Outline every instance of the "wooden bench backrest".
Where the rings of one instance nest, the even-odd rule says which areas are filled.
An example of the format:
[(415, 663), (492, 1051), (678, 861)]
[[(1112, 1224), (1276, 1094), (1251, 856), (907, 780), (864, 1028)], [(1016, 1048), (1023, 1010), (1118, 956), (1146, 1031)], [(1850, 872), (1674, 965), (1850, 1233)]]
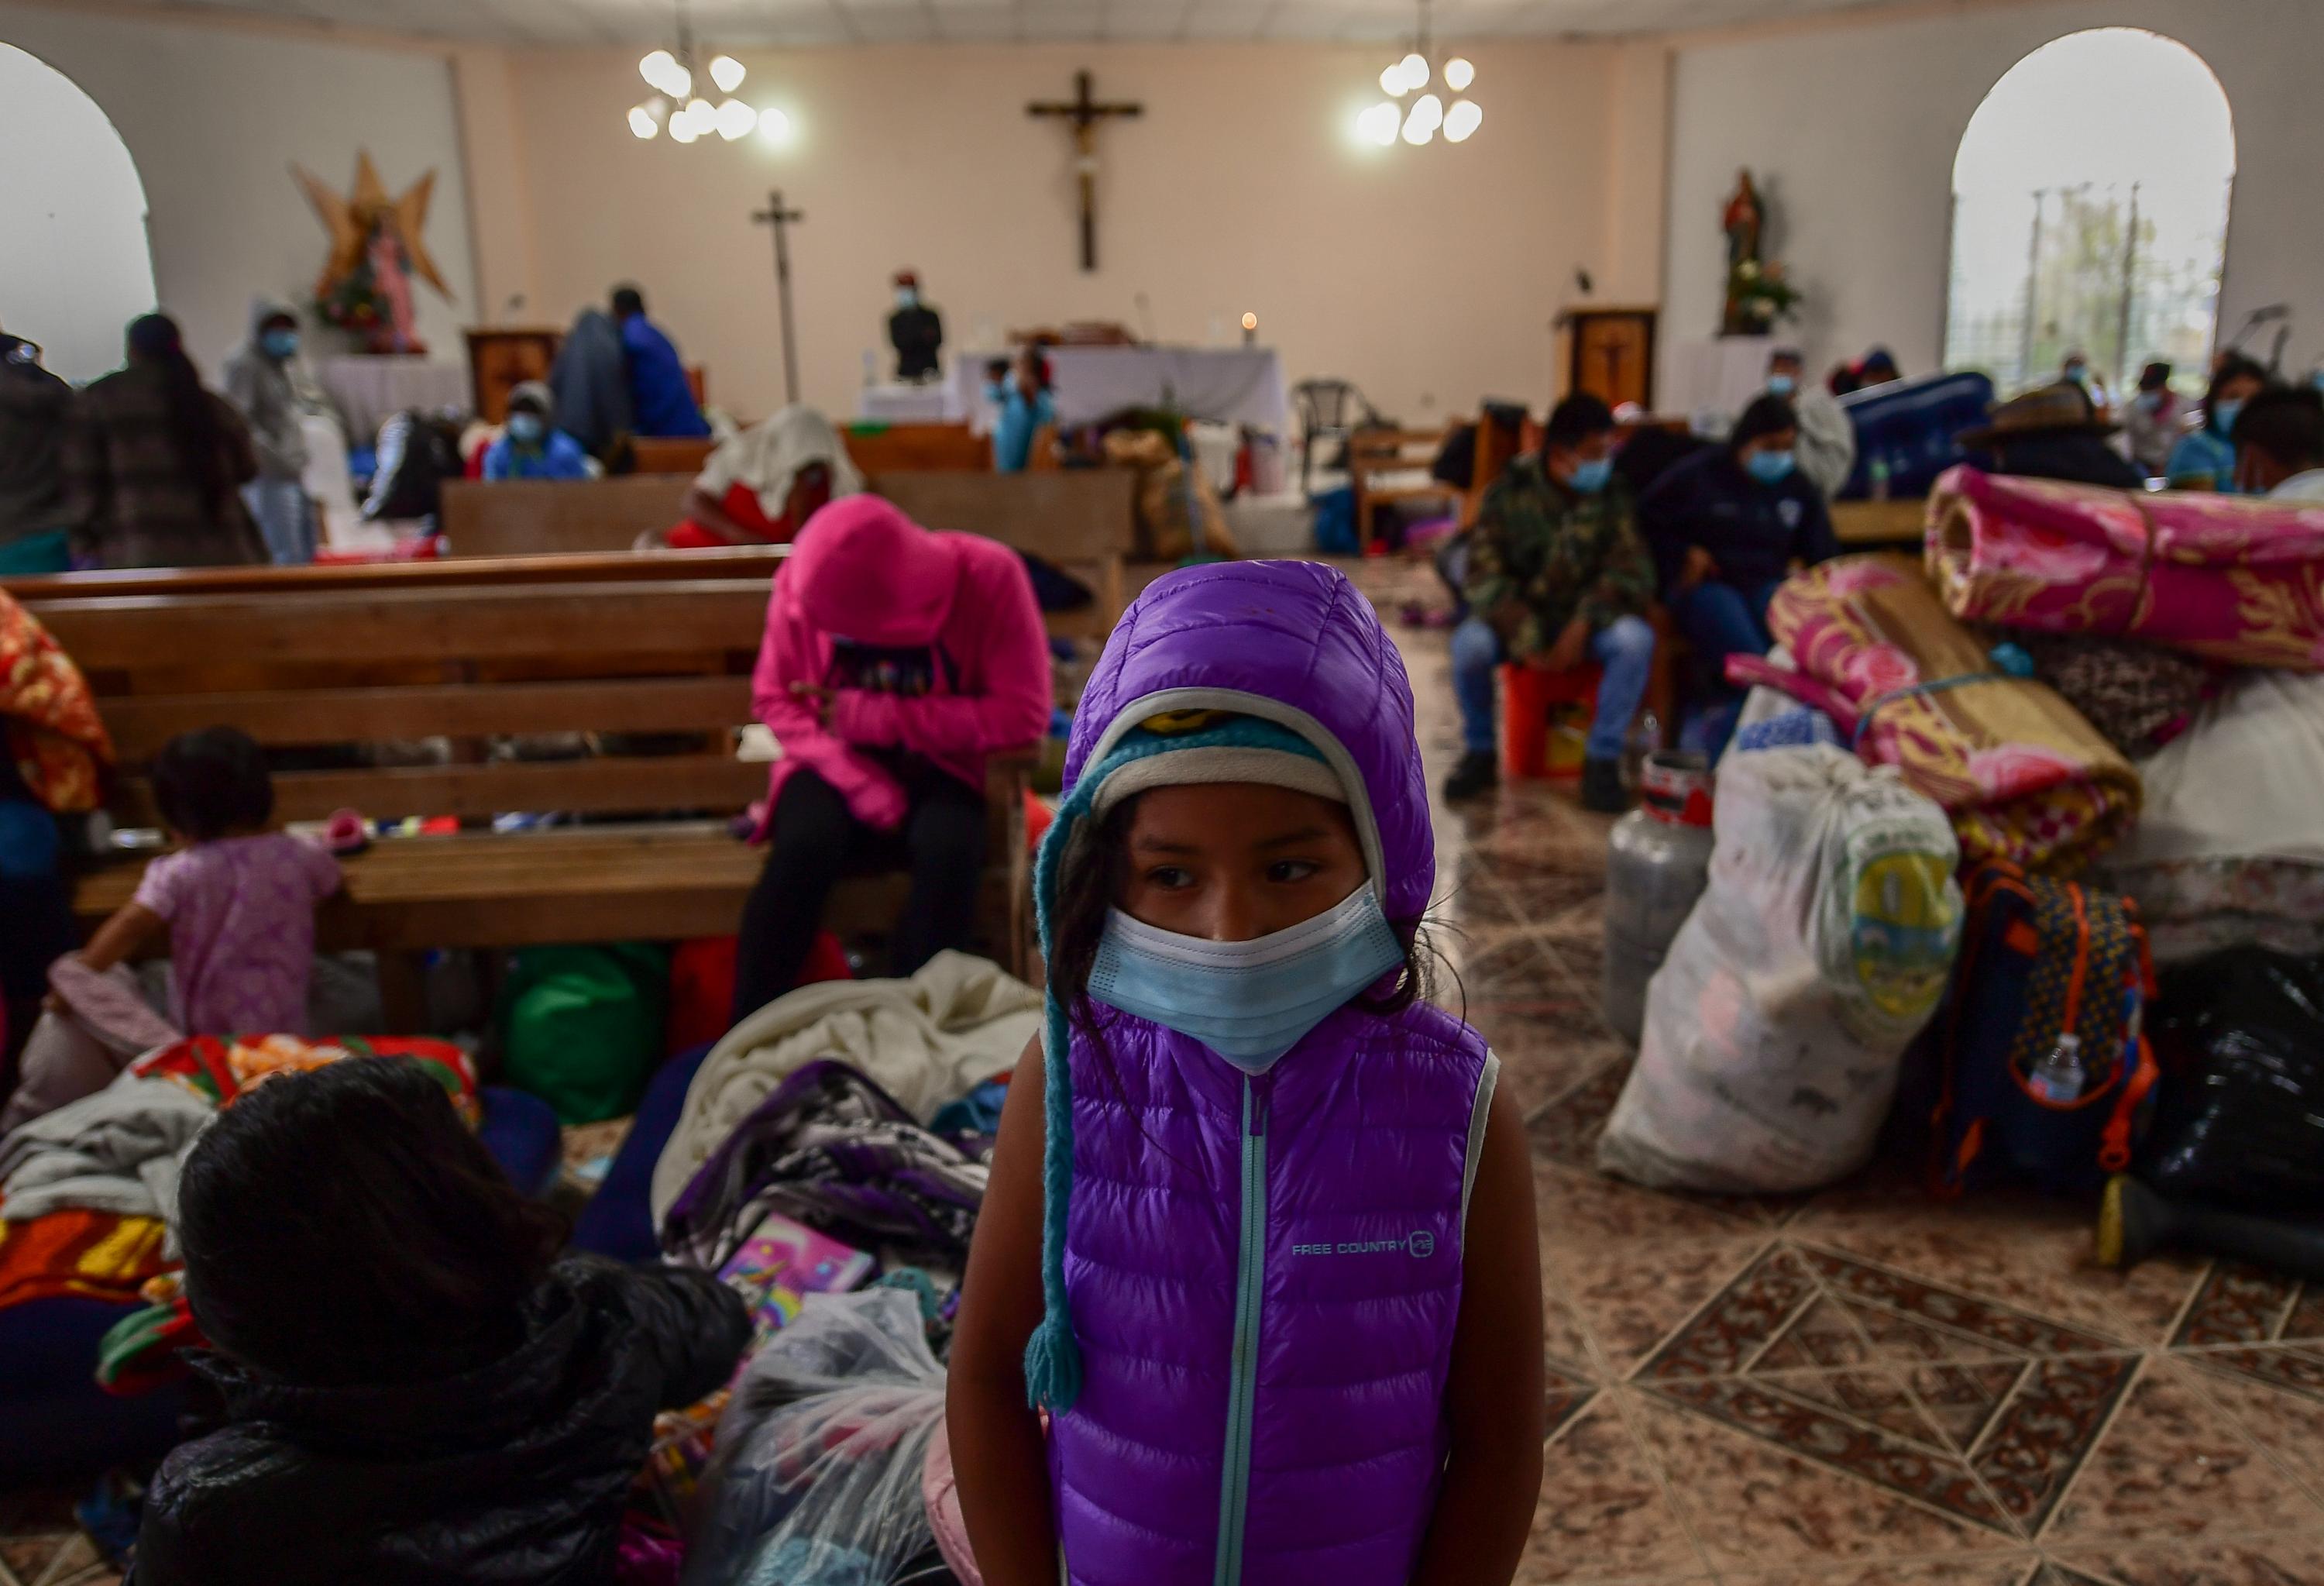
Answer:
[(450, 482), (443, 486), (440, 521), (450, 555), (456, 558), (515, 556), (544, 552), (613, 551), (628, 549), (645, 530), (669, 530), (683, 518), (693, 475), (640, 474), (591, 481), (511, 480), (490, 484), (470, 481)]
[(789, 546), (740, 546), (703, 549), (593, 552), (301, 566), (100, 570), (59, 575), (0, 578), (0, 589), (26, 603), (119, 595), (182, 595), (236, 593), (310, 593), (327, 590), (394, 591), (471, 586), (754, 578), (764, 587), (789, 553)]
[(991, 438), (975, 435), (967, 424), (865, 422), (843, 428), (843, 440), (851, 460), (866, 477), (894, 472), (940, 470), (989, 472), (993, 466)]
[(1134, 546), (1133, 472), (1107, 468), (1010, 474), (974, 474), (948, 471), (888, 472), (872, 479), (872, 488), (918, 522), (930, 529), (960, 530), (984, 536), (1056, 564), (1090, 564), (1126, 556)]
[(637, 438), (632, 443), (636, 473), (642, 475), (686, 475), (689, 479), (699, 474), (717, 443), (712, 438)]
[[(152, 756), (176, 733), (213, 724), (234, 724), (271, 748), (327, 752), (439, 736), (454, 740), (454, 763), (374, 769), (347, 754), (348, 769), (284, 771), (274, 777), (280, 816), (314, 820), (346, 806), (376, 818), (441, 815), (476, 818), (519, 809), (601, 813), (739, 809), (765, 789), (765, 768), (732, 758), (730, 732), (752, 718), (749, 675), (764, 630), (766, 582), (750, 578), (362, 589), (99, 596), (34, 602), (29, 605), (89, 678), (122, 768), (112, 808), (124, 824), (152, 825), (156, 817), (147, 770)], [(701, 747), (681, 753), (530, 762), (488, 760), (484, 742), (500, 735), (566, 731), (698, 734)]]

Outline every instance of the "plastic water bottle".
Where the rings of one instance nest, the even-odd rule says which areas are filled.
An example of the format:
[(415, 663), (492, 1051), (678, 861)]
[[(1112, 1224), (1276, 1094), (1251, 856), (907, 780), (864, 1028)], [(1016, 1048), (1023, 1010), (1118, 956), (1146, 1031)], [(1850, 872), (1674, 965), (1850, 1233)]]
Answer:
[(1646, 758), (1662, 748), (1662, 730), (1656, 714), (1646, 710), (1639, 715), (1626, 737), (1620, 766), (1621, 781), (1626, 790), (1635, 795), (1639, 788)]
[(2028, 1081), (2028, 1086), (2036, 1098), (2056, 1106), (2070, 1105), (2081, 1098), (2089, 1078), (2082, 1058), (2080, 1037), (2072, 1032), (2062, 1032), (2052, 1048), (2035, 1067)]
[(1885, 502), (1890, 499), (1890, 484), (1891, 469), (1885, 455), (1876, 455), (1870, 460), (1868, 472), (1869, 483), (1869, 498), (1876, 502)]

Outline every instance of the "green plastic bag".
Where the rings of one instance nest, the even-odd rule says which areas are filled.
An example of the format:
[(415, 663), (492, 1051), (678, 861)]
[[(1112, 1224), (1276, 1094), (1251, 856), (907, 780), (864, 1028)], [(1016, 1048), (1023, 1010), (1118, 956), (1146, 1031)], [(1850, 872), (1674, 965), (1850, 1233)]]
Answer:
[(641, 942), (606, 945), (532, 946), (517, 951), (497, 1006), (504, 1082), (548, 1102), (564, 1125), (578, 1125), (624, 1116), (632, 1112), (661, 1054), (670, 962), (667, 948)]

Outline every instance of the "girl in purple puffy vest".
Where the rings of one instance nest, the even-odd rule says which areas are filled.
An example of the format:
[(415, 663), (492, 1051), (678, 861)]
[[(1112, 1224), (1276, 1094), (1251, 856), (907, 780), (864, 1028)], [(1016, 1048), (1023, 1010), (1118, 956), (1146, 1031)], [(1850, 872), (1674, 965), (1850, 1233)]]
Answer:
[(1423, 1000), (1416, 935), (1434, 885), (1433, 843), (1407, 678), (1371, 607), (1336, 570), (1305, 563), (1242, 563), (1185, 570), (1158, 580), (1121, 620), (1082, 698), (1067, 757), (1067, 795), (1040, 851), (1034, 885), (1049, 975), (1047, 1028), (1016, 1070), (972, 1257), (951, 1365), (948, 1426), (964, 1515), (986, 1586), (1508, 1586), (1524, 1548), (1540, 1486), (1543, 1409), (1541, 1291), (1532, 1184), (1520, 1124), (1480, 1037)]

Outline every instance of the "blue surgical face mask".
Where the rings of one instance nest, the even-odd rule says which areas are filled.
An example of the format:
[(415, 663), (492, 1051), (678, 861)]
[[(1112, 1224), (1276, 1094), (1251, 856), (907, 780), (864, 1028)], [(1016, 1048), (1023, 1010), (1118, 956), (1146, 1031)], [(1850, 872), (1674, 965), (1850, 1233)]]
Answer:
[(2219, 399), (2212, 402), (2210, 411), (2212, 427), (2222, 436), (2232, 435), (2236, 420), (2245, 404), (2245, 399)]
[(2071, 364), (2065, 366), (2063, 373), (2066, 380), (2080, 384), (2087, 384), (2089, 377), (2089, 372), (2086, 365), (2080, 364)]
[(1753, 478), (1765, 484), (1775, 484), (1793, 474), (1796, 465), (1795, 454), (1791, 450), (1773, 451), (1761, 450), (1752, 453), (1746, 461), (1746, 467)]
[(910, 309), (918, 306), (919, 298), (916, 288), (903, 287), (896, 289), (895, 297), (897, 307), (900, 309)]
[(1796, 392), (1797, 384), (1795, 377), (1788, 373), (1775, 373), (1769, 376), (1766, 388), (1769, 393), (1779, 397), (1789, 398)]
[(1247, 941), (1220, 942), (1168, 932), (1139, 921), (1118, 909), (1111, 912), (1093, 965), (1088, 990), (1093, 1000), (1195, 1039), (1248, 1074), (1262, 1074), (1322, 1020), (1401, 964), (1404, 954), (1370, 885), (1364, 885), (1331, 910), (1284, 930)]
[(546, 421), (540, 416), (526, 412), (516, 412), (510, 416), (507, 422), (507, 430), (511, 438), (519, 445), (529, 447), (538, 445), (546, 434)]
[(299, 333), (293, 329), (275, 328), (264, 332), (262, 338), (263, 348), (269, 356), (278, 360), (287, 360), (298, 352), (300, 342)]
[(1565, 483), (1579, 494), (1591, 495), (1602, 491), (1612, 476), (1611, 459), (1600, 458), (1578, 462)]

